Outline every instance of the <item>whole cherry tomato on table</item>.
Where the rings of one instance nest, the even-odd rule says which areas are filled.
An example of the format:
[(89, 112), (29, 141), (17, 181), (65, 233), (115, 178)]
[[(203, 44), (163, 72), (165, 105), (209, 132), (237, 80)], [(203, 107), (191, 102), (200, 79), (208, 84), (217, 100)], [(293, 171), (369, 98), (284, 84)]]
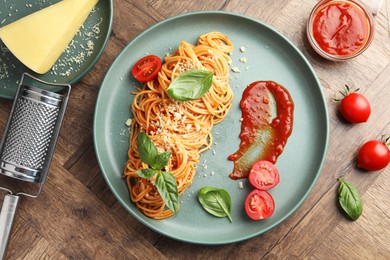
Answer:
[(344, 96), (341, 100), (340, 107), (339, 107), (341, 115), (348, 121), (351, 123), (362, 123), (367, 121), (371, 113), (371, 108), (370, 104), (368, 100), (363, 94), (357, 93), (358, 89), (352, 92), (348, 85), (345, 85), (346, 89), (345, 92), (341, 92)]
[(364, 169), (368, 171), (376, 171), (380, 170), (384, 168), (388, 165), (390, 161), (389, 138), (384, 141), (376, 140), (371, 140), (365, 143), (360, 149), (358, 155), (358, 167)]
[(158, 57), (154, 55), (149, 55), (142, 58), (138, 61), (137, 61), (133, 67), (131, 72), (135, 79), (136, 79), (141, 82), (147, 82), (152, 80), (156, 77), (157, 77), (158, 73), (161, 69), (162, 65), (161, 59)]

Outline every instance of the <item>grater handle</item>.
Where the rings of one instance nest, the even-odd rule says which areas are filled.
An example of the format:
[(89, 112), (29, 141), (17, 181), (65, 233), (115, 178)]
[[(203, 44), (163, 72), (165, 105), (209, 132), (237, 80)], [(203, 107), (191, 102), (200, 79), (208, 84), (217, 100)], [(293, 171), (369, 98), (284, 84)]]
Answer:
[(0, 215), (0, 259), (5, 259), (6, 250), (8, 245), (8, 243), (12, 229), (13, 224), (19, 200), (19, 195), (7, 194), (4, 199), (3, 204)]

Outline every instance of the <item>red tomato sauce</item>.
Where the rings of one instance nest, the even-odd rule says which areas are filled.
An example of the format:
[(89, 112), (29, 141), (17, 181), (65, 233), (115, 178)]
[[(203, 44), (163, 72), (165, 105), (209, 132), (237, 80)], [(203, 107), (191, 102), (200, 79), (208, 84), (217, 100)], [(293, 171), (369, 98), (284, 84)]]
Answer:
[(288, 138), (292, 134), (294, 104), (288, 91), (282, 86), (272, 81), (258, 81), (249, 85), (244, 92), (240, 104), (242, 111), (242, 121), (240, 137), (241, 141), (238, 151), (228, 157), (228, 159), (234, 161), (234, 167), (233, 172), (229, 175), (233, 179), (247, 178), (251, 168), (254, 163), (259, 160), (266, 160), (275, 163), (279, 155), (282, 153)]
[(365, 13), (359, 6), (352, 2), (340, 1), (332, 1), (319, 8), (319, 9), (314, 15), (312, 30), (313, 36), (319, 47), (325, 52), (332, 55), (347, 56), (354, 54), (363, 48), (366, 44), (369, 38), (370, 32), (370, 22)]

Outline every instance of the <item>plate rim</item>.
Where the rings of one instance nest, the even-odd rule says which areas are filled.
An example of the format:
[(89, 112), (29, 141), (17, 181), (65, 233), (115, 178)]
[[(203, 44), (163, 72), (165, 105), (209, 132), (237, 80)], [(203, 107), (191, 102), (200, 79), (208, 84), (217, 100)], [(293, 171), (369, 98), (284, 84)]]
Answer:
[[(243, 14), (229, 11), (219, 10), (206, 10), (204, 11), (195, 11), (183, 13), (171, 16), (156, 23), (141, 32), (128, 42), (118, 54), (107, 71), (102, 82), (96, 101), (93, 124), (93, 142), (99, 167), (106, 183), (115, 197), (125, 210), (145, 226), (162, 235), (175, 240), (192, 244), (207, 245), (221, 245), (244, 241), (265, 233), (279, 225), (292, 215), (303, 203), (314, 188), (323, 169), (328, 149), (330, 132), (329, 125), (329, 113), (324, 93), (320, 81), (308, 59), (303, 54), (287, 37), (273, 27), (258, 19), (247, 16)], [(109, 75), (114, 68), (115, 64), (119, 59), (127, 50), (130, 46), (145, 34), (159, 26), (170, 21), (196, 15), (207, 15), (211, 14), (226, 15), (232, 17), (248, 20), (264, 27), (280, 37), (295, 51), (310, 70), (310, 73), (318, 86), (319, 91), (324, 112), (324, 126), (324, 132), (327, 135), (323, 137), (324, 141), (323, 154), (312, 182), (302, 197), (298, 200), (296, 205), (286, 214), (277, 221), (266, 228), (259, 232), (255, 232), (250, 235), (244, 236), (238, 239), (226, 239), (222, 241), (205, 242), (191, 239), (187, 239), (183, 236), (179, 237), (173, 235), (168, 232), (163, 231), (151, 224), (145, 221), (138, 215), (130, 211), (126, 202), (122, 200), (117, 192), (109, 180), (107, 174), (102, 170), (105, 168), (101, 163), (101, 154), (99, 153), (98, 142), (96, 138), (97, 133), (98, 107), (101, 102), (102, 95), (102, 86), (104, 86), (109, 79)]]
[[(114, 13), (113, 2), (115, 0), (107, 0), (105, 1), (109, 1), (109, 10), (107, 10), (109, 15), (109, 20), (107, 28), (108, 28), (106, 37), (102, 43), (102, 46), (99, 51), (95, 53), (94, 57), (89, 64), (79, 75), (68, 82), (64, 82), (64, 84), (68, 84), (73, 85), (79, 82), (97, 63), (105, 50), (111, 35), (112, 31), (113, 17)], [(7, 93), (1, 93), (0, 91), (0, 98), (11, 100), (15, 99), (15, 95), (14, 95)]]

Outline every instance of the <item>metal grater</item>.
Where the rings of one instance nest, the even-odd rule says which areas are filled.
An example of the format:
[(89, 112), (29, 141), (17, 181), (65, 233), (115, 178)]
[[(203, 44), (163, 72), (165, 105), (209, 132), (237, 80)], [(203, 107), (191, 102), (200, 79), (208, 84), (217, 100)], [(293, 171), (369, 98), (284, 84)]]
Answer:
[(8, 129), (0, 159), (1, 163), (0, 167), (2, 174), (22, 180), (35, 182), (39, 181), (54, 130), (64, 96), (55, 93), (51, 93), (37, 88), (26, 86), (22, 86), (21, 90), (18, 97), (14, 112)]
[[(16, 210), (19, 200), (20, 195), (23, 195), (36, 198), (40, 194), (47, 175), (57, 139), (63, 119), (69, 96), (71, 87), (67, 84), (61, 84), (49, 83), (36, 78), (24, 72), (22, 76), (10, 114), (2, 141), (0, 147), (0, 176), (8, 176), (3, 178), (17, 181), (19, 186), (18, 190), (11, 189), (10, 187), (3, 187), (4, 182), (0, 182), (0, 190), (4, 190), (10, 193), (5, 196), (2, 209), (0, 215), (0, 259), (3, 259), (8, 243)], [(35, 195), (19, 188), (21, 187), (27, 187), (27, 183), (39, 183), (39, 190)], [(32, 84), (26, 84), (27, 79), (32, 80)], [(54, 88), (59, 93), (53, 92)], [(22, 184), (18, 183), (22, 180)]]

